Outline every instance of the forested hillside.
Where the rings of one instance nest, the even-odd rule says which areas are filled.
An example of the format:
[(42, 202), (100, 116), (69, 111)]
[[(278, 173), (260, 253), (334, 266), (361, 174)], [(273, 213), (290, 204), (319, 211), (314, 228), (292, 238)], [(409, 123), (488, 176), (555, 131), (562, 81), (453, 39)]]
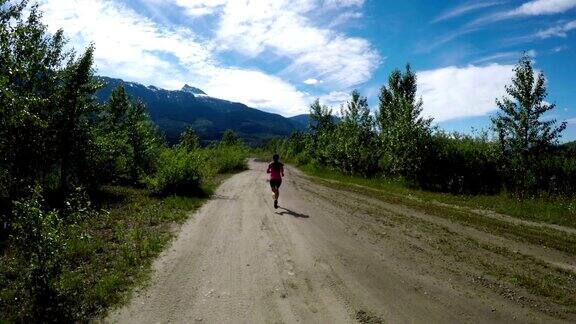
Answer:
[(204, 143), (220, 139), (225, 130), (232, 129), (247, 143), (251, 145), (261, 144), (264, 140), (276, 137), (286, 136), (295, 131), (306, 129), (306, 124), (294, 123), (290, 120), (279, 115), (269, 113), (249, 107), (243, 104), (211, 97), (207, 95), (201, 90), (187, 85), (178, 91), (171, 91), (121, 80), (104, 77), (98, 77), (105, 86), (97, 92), (98, 101), (103, 102), (107, 101), (113, 89), (123, 84), (128, 95), (135, 100), (144, 103), (151, 118), (160, 128), (164, 132), (169, 143), (177, 143), (180, 134), (188, 127), (192, 127)]

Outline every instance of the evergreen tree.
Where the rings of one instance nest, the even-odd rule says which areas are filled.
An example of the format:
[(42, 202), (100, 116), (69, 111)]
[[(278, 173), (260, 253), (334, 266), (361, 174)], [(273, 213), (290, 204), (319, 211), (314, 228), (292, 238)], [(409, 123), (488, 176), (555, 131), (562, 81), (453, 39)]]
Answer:
[(555, 105), (546, 103), (547, 93), (544, 74), (540, 71), (536, 76), (529, 56), (524, 53), (514, 69), (514, 76), (512, 80), (512, 85), (506, 86), (506, 91), (509, 96), (496, 100), (499, 110), (498, 115), (492, 119), (493, 126), (498, 134), (500, 144), (504, 155), (507, 159), (508, 166), (518, 180), (522, 190), (534, 185), (536, 180), (533, 172), (536, 162), (534, 158), (537, 154), (542, 153), (558, 140), (566, 126), (566, 122), (556, 125), (556, 120), (542, 120), (543, 114), (555, 108)]

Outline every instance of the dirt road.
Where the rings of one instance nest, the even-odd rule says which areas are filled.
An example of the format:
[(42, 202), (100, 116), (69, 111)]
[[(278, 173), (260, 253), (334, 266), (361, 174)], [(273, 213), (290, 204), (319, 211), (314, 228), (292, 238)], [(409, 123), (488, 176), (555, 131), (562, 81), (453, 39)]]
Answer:
[[(195, 322), (212, 323), (406, 323), (559, 322), (575, 320), (572, 314), (561, 313), (559, 308), (522, 289), (511, 288), (485, 276), (475, 261), (486, 257), (495, 262), (504, 262), (484, 250), (484, 241), (516, 248), (518, 243), (412, 210), (408, 207), (391, 205), (356, 193), (319, 185), (292, 168), (287, 168), (286, 177), (281, 189), (280, 208), (275, 211), (266, 179), (264, 163), (251, 162), (249, 170), (231, 177), (218, 189), (216, 197), (201, 208), (181, 229), (179, 235), (155, 263), (150, 286), (138, 292), (127, 306), (111, 313), (106, 322), (135, 323)], [(529, 245), (525, 252), (544, 262), (562, 264), (569, 269), (572, 265), (570, 257), (556, 251), (544, 251)], [(470, 260), (459, 256), (459, 250), (463, 245), (472, 256)]]

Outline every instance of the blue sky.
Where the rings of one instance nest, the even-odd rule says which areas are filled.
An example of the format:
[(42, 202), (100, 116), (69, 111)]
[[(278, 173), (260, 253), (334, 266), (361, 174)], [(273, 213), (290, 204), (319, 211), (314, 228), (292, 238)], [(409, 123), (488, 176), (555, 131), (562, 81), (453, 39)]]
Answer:
[(533, 57), (536, 69), (545, 71), (549, 93), (548, 102), (557, 104), (557, 108), (545, 117), (569, 122), (563, 141), (576, 140), (576, 0), (392, 1), (357, 0), (40, 0), (50, 31), (63, 28), (72, 46), (80, 50), (92, 41), (95, 45), (97, 70), (99, 74), (171, 89), (181, 88), (185, 83), (201, 88), (213, 96), (242, 102), (254, 107), (288, 116), (307, 112), (307, 106), (316, 97), (337, 110), (352, 89), (360, 89), (375, 110), (379, 90), (392, 70), (410, 63), (418, 75), (419, 94), (424, 100), (424, 114), (433, 117), (438, 125), (447, 130), (467, 133), (489, 127), (489, 118), (496, 110), (495, 99), (504, 95), (504, 86), (510, 83), (513, 65), (524, 51)]

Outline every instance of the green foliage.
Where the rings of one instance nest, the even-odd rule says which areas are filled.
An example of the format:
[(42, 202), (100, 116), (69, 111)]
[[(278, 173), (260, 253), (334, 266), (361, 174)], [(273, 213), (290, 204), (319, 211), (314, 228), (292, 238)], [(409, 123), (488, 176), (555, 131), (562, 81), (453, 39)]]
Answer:
[[(0, 249), (0, 321), (19, 322), (65, 322), (86, 321), (109, 305), (120, 301), (121, 292), (135, 280), (130, 276), (141, 274), (170, 237), (168, 228), (160, 230), (157, 226), (186, 218), (183, 208), (196, 208), (197, 202), (180, 207), (190, 199), (183, 197), (162, 198), (148, 196), (137, 204), (130, 204), (121, 216), (110, 222), (110, 213), (95, 210), (91, 203), (103, 184), (123, 182), (135, 185), (145, 179), (156, 194), (206, 194), (200, 187), (218, 173), (231, 172), (246, 168), (246, 149), (234, 133), (228, 131), (221, 143), (208, 149), (199, 149), (197, 137), (189, 132), (184, 136), (184, 144), (174, 149), (166, 148), (157, 128), (151, 121), (142, 103), (131, 101), (122, 87), (115, 89), (106, 105), (96, 104), (94, 95), (99, 86), (93, 74), (93, 45), (77, 57), (64, 49), (66, 43), (61, 30), (50, 36), (36, 6), (27, 7), (25, 1), (18, 4), (0, 0)], [(178, 215), (171, 215), (172, 206), (178, 205)]]
[[(86, 143), (83, 125), (86, 121), (90, 110), (90, 104), (85, 100), (79, 100), (83, 94), (92, 91), (91, 75), (92, 47), (76, 61), (70, 52), (64, 51), (65, 40), (61, 30), (50, 36), (41, 21), (41, 15), (36, 6), (30, 8), (28, 16), (24, 17), (25, 2), (18, 4), (4, 3), (0, 9), (0, 82), (2, 91), (0, 91), (0, 168), (3, 175), (3, 191), (10, 197), (17, 198), (27, 194), (27, 188), (51, 178), (62, 179), (55, 182), (56, 187), (68, 188), (68, 181), (85, 179), (73, 173), (80, 170), (86, 151), (82, 144)], [(70, 162), (71, 158), (79, 158), (78, 168), (74, 169)]]
[[(63, 320), (69, 320), (70, 314), (62, 307), (66, 302), (67, 296), (62, 295), (59, 289), (59, 279), (66, 264), (65, 253), (66, 243), (65, 224), (60, 215), (55, 211), (45, 212), (39, 186), (37, 186), (32, 197), (18, 200), (14, 204), (8, 253), (12, 257), (4, 259), (5, 263), (0, 270), (0, 282), (4, 283), (0, 297), (0, 307), (6, 314), (8, 320), (43, 322)], [(74, 210), (76, 217), (80, 211)]]
[(248, 151), (246, 147), (242, 145), (236, 145), (232, 146), (228, 145), (222, 145), (211, 147), (206, 149), (204, 153), (206, 156), (206, 163), (212, 174), (222, 174), (238, 172), (248, 169), (247, 161)]
[(422, 163), (429, 147), (430, 127), (431, 119), (426, 119), (421, 116), (423, 101), (416, 99), (417, 83), (416, 75), (411, 70), (408, 64), (404, 73), (399, 70), (395, 70), (389, 75), (388, 85), (381, 88), (377, 118), (382, 144), (382, 153), (381, 166), (384, 172), (393, 175), (401, 175), (409, 179), (414, 179), (421, 168)]
[(183, 195), (198, 194), (203, 195), (202, 185), (208, 179), (218, 174), (232, 173), (247, 169), (247, 156), (248, 152), (246, 147), (242, 145), (213, 145), (204, 149), (189, 150), (184, 146), (178, 146), (171, 149), (165, 148), (160, 155), (156, 172), (146, 180), (148, 186), (154, 193), (162, 195), (178, 194)]
[(192, 127), (188, 127), (181, 135), (180, 137), (180, 141), (178, 145), (186, 149), (186, 150), (191, 151), (198, 149), (200, 145), (200, 140), (199, 138)]
[(327, 152), (327, 162), (333, 166), (348, 174), (358, 174), (367, 175), (372, 174), (376, 171), (378, 164), (379, 156), (377, 137), (374, 131), (374, 121), (371, 115), (366, 98), (361, 96), (357, 91), (353, 91), (349, 102), (341, 109), (342, 120), (334, 129), (331, 133), (324, 134), (323, 140), (326, 140), (323, 145)]
[(506, 97), (496, 101), (501, 112), (492, 121), (499, 138), (500, 145), (507, 163), (507, 168), (511, 176), (510, 187), (525, 192), (534, 192), (540, 185), (536, 169), (542, 154), (546, 154), (551, 145), (556, 143), (562, 132), (566, 127), (566, 121), (557, 126), (555, 120), (541, 120), (543, 114), (555, 108), (555, 104), (548, 104), (544, 101), (547, 95), (544, 73), (539, 72), (536, 78), (529, 55), (524, 54), (514, 69), (515, 74), (511, 86), (506, 86), (506, 91), (510, 97)]
[(227, 146), (231, 146), (238, 145), (242, 144), (242, 140), (240, 138), (233, 130), (229, 129), (224, 132), (224, 133), (222, 137), (221, 144)]
[(152, 176), (147, 179), (147, 183), (149, 187), (154, 193), (162, 195), (177, 194), (194, 194), (200, 193), (201, 189), (200, 187), (202, 179), (207, 175), (209, 171), (206, 167), (206, 162), (205, 155), (198, 151), (194, 151), (190, 152), (183, 148), (176, 148), (174, 149), (164, 149), (160, 155), (159, 160), (160, 162), (156, 171)]
[[(421, 117), (423, 101), (416, 98), (417, 88), (416, 76), (408, 65), (405, 72), (396, 70), (391, 73), (387, 85), (381, 89), (378, 111), (375, 117), (371, 116), (366, 100), (354, 91), (349, 102), (341, 109), (341, 121), (337, 124), (332, 123), (331, 109), (314, 100), (310, 108), (311, 124), (309, 133), (295, 133), (287, 139), (270, 141), (265, 145), (268, 155), (276, 151), (284, 158), (302, 165), (310, 164), (318, 168), (326, 167), (344, 174), (380, 178), (402, 179), (406, 183), (423, 189), (461, 194), (497, 194), (504, 189), (513, 194), (525, 192), (528, 183), (531, 188), (531, 197), (540, 196), (571, 195), (576, 188), (575, 171), (576, 155), (571, 147), (560, 148), (553, 145), (565, 125), (554, 127), (554, 121), (539, 121), (539, 116), (553, 107), (543, 103), (545, 92), (542, 74), (534, 84), (529, 59), (523, 58), (516, 70), (517, 77), (508, 92), (516, 98), (516, 102), (508, 99), (498, 103), (512, 116), (501, 115), (494, 122), (501, 126), (499, 141), (490, 139), (487, 134), (477, 137), (437, 132), (430, 126), (432, 120)], [(530, 135), (519, 140), (519, 134)], [(520, 149), (522, 143), (531, 143)]]
[(98, 150), (94, 157), (95, 165), (98, 170), (105, 170), (104, 177), (100, 182), (121, 181), (132, 183), (137, 183), (146, 175), (152, 172), (156, 166), (156, 160), (161, 148), (162, 144), (157, 127), (151, 121), (142, 103), (138, 102), (132, 102), (126, 93), (123, 86), (120, 86), (113, 91), (109, 100), (100, 112), (93, 130), (93, 136)]
[(462, 194), (495, 193), (499, 192), (503, 185), (503, 179), (501, 165), (501, 156), (497, 143), (488, 139), (486, 135), (476, 137), (454, 134), (437, 133), (432, 136), (430, 144), (430, 151), (423, 163), (421, 170), (417, 177), (417, 184), (424, 189)]

